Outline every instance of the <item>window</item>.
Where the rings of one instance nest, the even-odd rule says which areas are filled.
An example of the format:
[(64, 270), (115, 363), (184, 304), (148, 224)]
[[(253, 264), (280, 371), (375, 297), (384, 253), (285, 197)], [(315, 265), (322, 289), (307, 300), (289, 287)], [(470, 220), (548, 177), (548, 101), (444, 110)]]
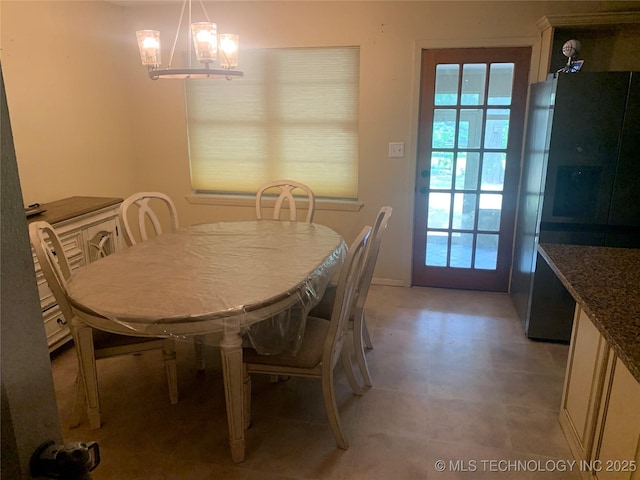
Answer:
[(199, 193), (222, 193), (253, 194), (264, 182), (286, 178), (293, 179), (308, 184), (319, 197), (357, 199), (358, 157), (359, 62), (359, 47), (340, 47), (336, 48), (298, 48), (253, 50), (242, 53), (241, 62), (245, 77), (231, 81), (186, 80), (185, 87), (192, 189)]

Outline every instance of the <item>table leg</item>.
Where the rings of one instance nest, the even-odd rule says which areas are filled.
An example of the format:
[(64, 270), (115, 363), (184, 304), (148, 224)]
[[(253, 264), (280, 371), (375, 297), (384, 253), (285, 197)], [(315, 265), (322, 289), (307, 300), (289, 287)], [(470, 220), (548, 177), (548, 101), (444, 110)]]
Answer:
[(245, 453), (245, 441), (243, 392), (244, 388), (243, 383), (242, 340), (238, 332), (225, 332), (220, 345), (226, 402), (228, 426), (229, 432), (229, 443), (233, 462), (238, 463), (244, 461)]

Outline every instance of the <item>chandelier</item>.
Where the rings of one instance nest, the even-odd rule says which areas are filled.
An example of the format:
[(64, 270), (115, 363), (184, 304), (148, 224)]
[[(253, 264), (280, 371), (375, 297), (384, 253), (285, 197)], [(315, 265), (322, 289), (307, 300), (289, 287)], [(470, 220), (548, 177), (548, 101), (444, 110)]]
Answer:
[[(191, 23), (192, 11), (191, 0), (184, 0), (182, 6), (180, 17), (167, 68), (161, 68), (160, 35), (159, 30), (141, 30), (136, 33), (142, 64), (148, 67), (149, 77), (154, 80), (161, 78), (225, 78), (229, 80), (233, 78), (245, 76), (243, 72), (234, 69), (238, 64), (238, 50), (239, 36), (235, 34), (217, 34), (217, 25), (211, 22), (201, 0), (199, 2), (207, 22)], [(188, 6), (188, 18), (191, 29), (191, 37), (187, 66), (183, 68), (172, 68), (172, 64), (185, 13)], [(199, 63), (192, 67), (192, 59), (194, 55)], [(216, 59), (219, 65), (216, 68)]]

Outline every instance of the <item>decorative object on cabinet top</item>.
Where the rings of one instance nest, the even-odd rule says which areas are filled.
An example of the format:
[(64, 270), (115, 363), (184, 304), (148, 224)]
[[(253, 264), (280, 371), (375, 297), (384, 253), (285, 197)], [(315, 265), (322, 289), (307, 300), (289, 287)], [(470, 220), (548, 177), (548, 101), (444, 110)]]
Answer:
[(640, 381), (640, 249), (606, 247), (560, 244), (540, 244), (538, 250), (576, 301), (582, 308), (638, 382)]
[(39, 204), (39, 208), (44, 210), (42, 214), (28, 218), (28, 222), (35, 221), (45, 221), (51, 224), (57, 223), (108, 207), (122, 202), (123, 198), (107, 197), (72, 196), (67, 198), (48, 203)]

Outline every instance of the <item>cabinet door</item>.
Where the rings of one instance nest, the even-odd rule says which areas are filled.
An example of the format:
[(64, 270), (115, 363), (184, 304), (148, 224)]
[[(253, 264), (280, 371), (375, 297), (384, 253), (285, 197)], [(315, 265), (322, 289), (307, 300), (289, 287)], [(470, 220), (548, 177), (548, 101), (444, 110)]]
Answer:
[(602, 403), (594, 452), (594, 478), (601, 480), (627, 480), (640, 478), (638, 471), (640, 460), (640, 385), (619, 358), (611, 362), (613, 368), (607, 382), (608, 386)]
[(578, 305), (575, 315), (560, 415), (560, 424), (564, 431), (571, 449), (576, 459), (587, 460), (590, 456), (593, 439), (594, 428), (604, 381), (604, 368), (609, 350), (603, 337), (582, 309)]
[(113, 253), (116, 251), (117, 239), (117, 222), (115, 218), (90, 226), (85, 230), (85, 234), (87, 250), (87, 258), (89, 263), (93, 262)]

